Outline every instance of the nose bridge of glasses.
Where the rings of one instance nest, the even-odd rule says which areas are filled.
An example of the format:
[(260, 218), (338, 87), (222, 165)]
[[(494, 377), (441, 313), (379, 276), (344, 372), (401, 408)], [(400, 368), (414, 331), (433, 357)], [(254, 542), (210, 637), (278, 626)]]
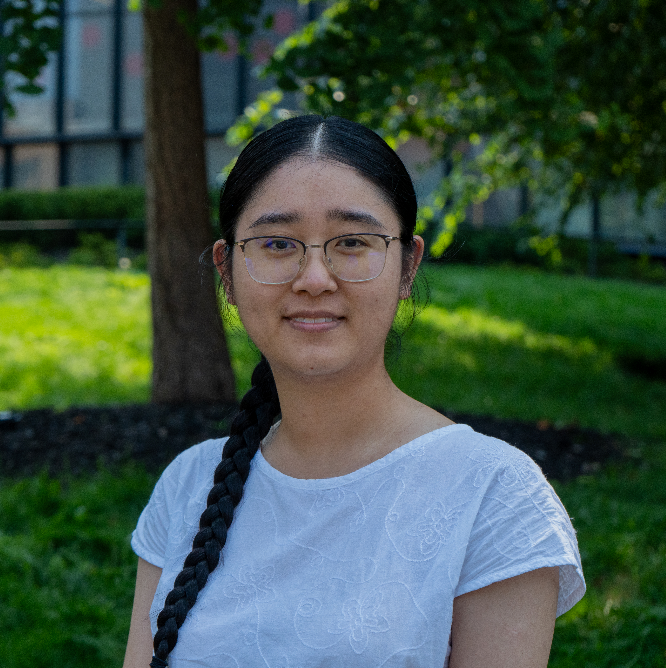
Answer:
[(308, 255), (312, 255), (310, 249), (322, 249), (322, 259), (323, 263), (327, 270), (331, 271), (331, 267), (332, 263), (330, 258), (326, 255), (326, 244), (303, 244), (304, 249), (304, 253), (302, 258), (300, 259), (299, 264), (300, 266), (299, 271), (303, 271), (308, 263)]

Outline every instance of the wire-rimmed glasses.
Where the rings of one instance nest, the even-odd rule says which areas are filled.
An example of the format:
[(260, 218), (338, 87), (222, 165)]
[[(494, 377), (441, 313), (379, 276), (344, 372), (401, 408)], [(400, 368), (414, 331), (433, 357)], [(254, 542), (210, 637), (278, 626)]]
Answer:
[(250, 277), (258, 283), (277, 285), (291, 282), (305, 266), (307, 261), (306, 252), (308, 248), (323, 248), (327, 266), (341, 280), (351, 282), (364, 282), (378, 277), (383, 271), (389, 244), (400, 237), (371, 233), (339, 235), (328, 240), (323, 244), (306, 244), (300, 240), (284, 236), (262, 236), (243, 239), (234, 243), (244, 252), (245, 263)]

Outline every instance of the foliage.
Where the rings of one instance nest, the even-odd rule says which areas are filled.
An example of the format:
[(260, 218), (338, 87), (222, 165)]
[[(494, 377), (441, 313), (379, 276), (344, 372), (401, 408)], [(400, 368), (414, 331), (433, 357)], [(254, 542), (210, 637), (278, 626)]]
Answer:
[(0, 269), (10, 268), (47, 267), (52, 264), (52, 259), (39, 252), (38, 248), (31, 244), (23, 242), (16, 243), (0, 244)]
[[(484, 201), (495, 188), (525, 182), (532, 188), (565, 189), (569, 202), (563, 217), (587, 193), (598, 195), (611, 189), (628, 188), (643, 196), (654, 187), (666, 187), (666, 139), (663, 129), (666, 100), (666, 66), (662, 57), (666, 17), (660, 0), (565, 0), (555, 3), (543, 0), (515, 3), (481, 0), (458, 2), (439, 0), (338, 0), (320, 18), (283, 42), (266, 70), (284, 90), (302, 90), (308, 111), (346, 116), (374, 128), (395, 146), (414, 136), (428, 141), (435, 159), (452, 155), (453, 167), (423, 219), (437, 222), (445, 208), (444, 225), (431, 251), (438, 256), (446, 248), (470, 201)], [(230, 133), (230, 138), (240, 136), (252, 125), (275, 122), (275, 110), (263, 109), (260, 119), (254, 106)]]
[[(389, 371), (402, 390), (431, 405), (460, 411), (487, 412), (506, 417), (578, 424), (604, 430), (655, 438), (666, 435), (662, 409), (666, 402), (666, 361), (660, 351), (666, 350), (666, 296), (660, 287), (617, 281), (602, 281), (517, 269), (455, 265), (431, 265), (423, 272), (431, 287), (432, 303), (403, 335), (401, 354), (391, 357)], [(54, 265), (46, 275), (42, 269), (0, 270), (0, 410), (83, 404), (128, 403), (148, 401), (150, 377), (149, 280), (144, 274)], [(226, 328), (239, 397), (248, 389), (250, 373), (259, 358), (231, 307), (227, 307)]]
[(121, 665), (132, 602), (135, 565), (136, 561), (129, 544), (130, 533), (154, 483), (154, 477), (136, 468), (126, 466), (119, 475), (103, 471), (89, 478), (54, 480), (44, 475), (13, 482), (0, 480), (0, 599), (3, 603), (0, 607), (0, 652), (3, 668), (41, 668), (55, 664), (73, 668), (94, 665)]
[[(562, 236), (554, 234), (545, 237), (539, 228), (519, 221), (509, 226), (476, 228), (468, 223), (460, 223), (449, 247), (441, 260), (446, 263), (460, 263), (486, 265), (506, 263), (531, 266), (560, 273), (584, 275), (587, 271), (589, 259), (589, 243), (587, 239)], [(614, 243), (606, 241), (599, 244), (597, 252), (598, 276), (623, 279), (632, 279), (666, 285), (666, 264), (656, 259), (651, 259), (646, 255), (635, 258), (621, 254)]]
[(80, 245), (69, 253), (68, 261), (71, 264), (87, 266), (102, 266), (111, 269), (116, 268), (118, 260), (116, 243), (107, 239), (101, 233), (79, 233)]
[[(60, 43), (61, 33), (58, 23), (60, 0), (3, 0), (0, 4), (0, 71), (3, 75), (0, 79), (0, 91), (3, 95), (2, 109), (7, 113), (14, 113), (8, 94), (14, 90), (21, 93), (36, 94), (43, 90), (38, 81), (39, 74), (47, 62), (49, 52), (54, 51)], [(9, 91), (5, 88), (9, 81), (10, 85)]]
[(638, 447), (632, 451), (635, 463), (609, 466), (600, 474), (581, 477), (565, 485), (557, 484), (556, 489), (573, 520), (578, 536), (588, 588), (585, 598), (573, 609), (558, 620), (549, 666), (559, 668), (635, 666), (661, 668), (666, 656), (666, 580), (662, 577), (666, 563), (666, 498), (663, 481), (666, 470), (666, 451), (663, 444)]
[(651, 189), (662, 188), (662, 197), (666, 195), (666, 62), (662, 56), (666, 47), (666, 13), (660, 0), (570, 0), (559, 4), (564, 41), (557, 58), (558, 68), (562, 74), (558, 79), (558, 96), (562, 101), (554, 122), (565, 136), (565, 142), (553, 144), (546, 138), (543, 145), (546, 158), (556, 159), (562, 168), (570, 189), (570, 204), (574, 205), (588, 192), (597, 193), (620, 187), (639, 193), (639, 205)]
[(82, 219), (123, 219), (142, 220), (144, 216), (144, 189), (138, 186), (120, 186), (118, 187), (64, 187), (50, 191), (26, 191), (11, 189), (0, 190), (0, 220)]

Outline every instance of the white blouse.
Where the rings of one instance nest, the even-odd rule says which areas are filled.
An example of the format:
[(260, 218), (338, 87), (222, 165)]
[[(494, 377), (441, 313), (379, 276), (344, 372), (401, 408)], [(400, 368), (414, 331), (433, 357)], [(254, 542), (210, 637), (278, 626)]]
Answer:
[[(170, 667), (243, 668), (263, 666), (274, 668), (422, 667), (437, 668), (448, 665), (453, 599), (460, 595), (537, 568), (559, 566), (558, 616), (572, 607), (584, 594), (585, 586), (574, 529), (564, 508), (538, 467), (527, 455), (499, 440), (476, 433), (467, 425), (451, 425), (421, 436), (367, 466), (344, 476), (326, 479), (294, 479), (276, 470), (257, 452), (220, 561), (179, 632), (179, 639), (169, 659)], [(180, 454), (162, 474), (133, 534), (132, 547), (138, 556), (163, 569), (150, 614), (154, 634), (158, 615), (191, 546), (225, 439), (206, 441)]]

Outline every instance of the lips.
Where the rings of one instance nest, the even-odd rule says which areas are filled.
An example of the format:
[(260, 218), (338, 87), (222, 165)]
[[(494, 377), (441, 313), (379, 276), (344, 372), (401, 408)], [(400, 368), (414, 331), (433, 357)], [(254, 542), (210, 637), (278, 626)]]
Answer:
[(314, 332), (328, 331), (337, 327), (345, 318), (329, 312), (297, 312), (284, 317), (291, 326), (299, 330)]
[(297, 316), (290, 319), (296, 322), (300, 322), (310, 324), (319, 324), (327, 322), (333, 322), (334, 318), (330, 317), (314, 318), (309, 318)]

